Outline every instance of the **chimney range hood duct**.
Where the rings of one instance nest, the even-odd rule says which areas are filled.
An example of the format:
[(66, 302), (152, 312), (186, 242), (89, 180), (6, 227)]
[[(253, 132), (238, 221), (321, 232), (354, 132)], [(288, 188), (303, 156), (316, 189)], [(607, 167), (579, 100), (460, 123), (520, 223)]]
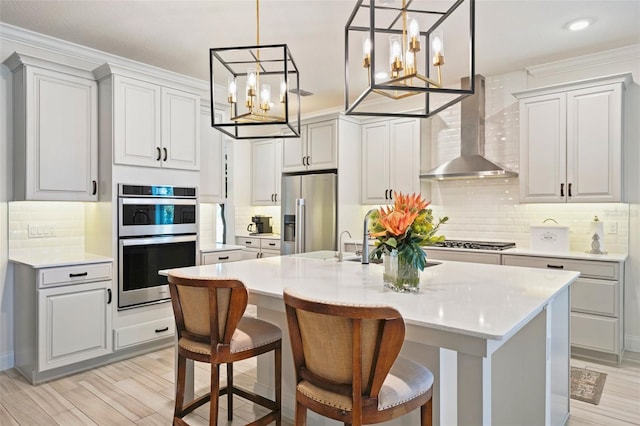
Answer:
[[(506, 177), (516, 177), (517, 173), (508, 170), (484, 158), (485, 144), (485, 78), (481, 75), (475, 75), (475, 94), (468, 96), (461, 101), (461, 155), (419, 176), (423, 179), (436, 179), (440, 180), (449, 179)], [(469, 79), (465, 77), (462, 81), (462, 87), (469, 87)]]

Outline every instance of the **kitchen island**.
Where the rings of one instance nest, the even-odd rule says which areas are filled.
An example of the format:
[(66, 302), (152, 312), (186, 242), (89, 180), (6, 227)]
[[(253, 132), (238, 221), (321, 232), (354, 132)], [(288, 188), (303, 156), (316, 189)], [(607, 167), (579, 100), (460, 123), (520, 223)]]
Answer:
[[(421, 290), (419, 294), (398, 294), (384, 288), (382, 282), (383, 266), (374, 264), (366, 265), (351, 261), (337, 262), (328, 252), (301, 254), (221, 264), (182, 268), (180, 272), (199, 277), (228, 277), (241, 279), (250, 290), (249, 302), (257, 305), (258, 317), (280, 325), (286, 340), (286, 321), (282, 299), (283, 289), (289, 288), (314, 299), (343, 303), (389, 305), (399, 310), (406, 322), (406, 335), (402, 355), (426, 365), (434, 374), (434, 425), (453, 425), (561, 425), (566, 421), (569, 411), (569, 286), (580, 274), (574, 272), (444, 261), (421, 272)], [(283, 414), (292, 419), (295, 398), (293, 366), (289, 345), (284, 343), (283, 350)], [(258, 359), (257, 392), (269, 392), (273, 383), (268, 370), (272, 365), (272, 359)], [(397, 424), (417, 425), (417, 412), (403, 417)], [(309, 415), (309, 424), (335, 424), (329, 420)]]

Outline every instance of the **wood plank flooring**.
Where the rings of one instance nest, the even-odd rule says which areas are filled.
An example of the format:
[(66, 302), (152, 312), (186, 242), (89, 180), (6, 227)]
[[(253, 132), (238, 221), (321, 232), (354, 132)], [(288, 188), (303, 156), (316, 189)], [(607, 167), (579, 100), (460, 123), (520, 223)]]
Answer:
[[(173, 411), (174, 384), (174, 356), (172, 347), (36, 386), (31, 385), (15, 370), (0, 371), (0, 426), (61, 425), (67, 426), (82, 425), (138, 425), (143, 426), (170, 425)], [(571, 399), (571, 417), (567, 425), (572, 426), (619, 426), (640, 425), (640, 354), (626, 354), (622, 366), (616, 367), (575, 359), (570, 362), (573, 366), (592, 369), (608, 374), (603, 394), (599, 406)], [(222, 397), (220, 407), (220, 424), (231, 425), (243, 425), (253, 420), (264, 412), (254, 413), (254, 405), (236, 397), (234, 404), (234, 421), (226, 423), (226, 399)], [(255, 376), (255, 359), (235, 364), (235, 383), (251, 389)], [(196, 363), (195, 374), (195, 388), (198, 395), (205, 393), (209, 386), (209, 373), (208, 364)], [(208, 425), (208, 406), (204, 405), (185, 419), (192, 425)], [(292, 425), (287, 420), (283, 425)]]

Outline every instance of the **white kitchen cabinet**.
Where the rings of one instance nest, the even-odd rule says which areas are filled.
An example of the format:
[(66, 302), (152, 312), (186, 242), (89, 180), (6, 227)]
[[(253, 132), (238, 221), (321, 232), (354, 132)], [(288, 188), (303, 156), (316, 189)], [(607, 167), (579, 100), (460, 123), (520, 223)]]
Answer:
[(62, 65), (26, 55), (15, 53), (3, 62), (13, 71), (14, 167), (14, 200), (27, 200), (96, 201), (98, 192), (98, 95), (97, 84), (90, 72)]
[(579, 271), (581, 275), (571, 286), (571, 336), (572, 354), (604, 361), (621, 363), (624, 349), (624, 316), (623, 312), (624, 276), (624, 262), (572, 259), (557, 257), (545, 257), (510, 255), (502, 254), (502, 261), (504, 265), (520, 266), (539, 268)]
[(112, 314), (113, 298), (111, 272), (111, 263), (103, 263), (37, 268), (19, 263), (15, 264), (14, 271), (16, 284), (14, 302), (15, 348), (15, 367), (33, 383), (57, 376), (54, 370), (112, 353)]
[[(200, 151), (201, 155), (199, 196), (200, 202), (217, 203), (224, 203), (226, 198), (225, 183), (225, 139), (223, 133), (211, 127), (211, 109), (207, 106), (202, 106), (200, 122), (201, 133), (200, 138)], [(222, 113), (215, 110), (216, 118), (216, 122), (222, 119)]]
[(622, 156), (625, 88), (631, 81), (630, 74), (615, 76), (517, 93), (520, 111), (520, 201), (540, 203), (553, 202), (618, 202), (622, 200)]
[(113, 147), (113, 160), (115, 164), (188, 170), (200, 170), (200, 96), (184, 89), (164, 86), (147, 75), (141, 74), (109, 64), (105, 64), (93, 71), (99, 82), (100, 89), (101, 116), (104, 138), (112, 139)]
[(282, 172), (289, 172), (323, 170), (337, 168), (337, 119), (329, 120), (306, 124), (301, 127), (301, 138), (285, 138), (283, 141)]
[(217, 250), (219, 251), (207, 252), (201, 254), (201, 265), (205, 265), (212, 264), (232, 262), (236, 261), (243, 260), (243, 255), (242, 250)]
[(250, 259), (279, 256), (280, 254), (281, 242), (279, 238), (253, 237), (246, 237), (236, 236), (236, 244), (244, 247), (242, 251), (243, 255), (243, 259)]
[(281, 184), (282, 172), (281, 162), (282, 156), (282, 139), (273, 139), (261, 141), (251, 143), (251, 195), (252, 205), (279, 205), (281, 200), (280, 188)]
[(420, 123), (418, 119), (409, 118), (380, 121), (364, 124), (362, 128), (362, 204), (389, 204), (393, 199), (393, 192), (414, 193), (420, 193), (420, 183), (419, 179), (420, 169)]

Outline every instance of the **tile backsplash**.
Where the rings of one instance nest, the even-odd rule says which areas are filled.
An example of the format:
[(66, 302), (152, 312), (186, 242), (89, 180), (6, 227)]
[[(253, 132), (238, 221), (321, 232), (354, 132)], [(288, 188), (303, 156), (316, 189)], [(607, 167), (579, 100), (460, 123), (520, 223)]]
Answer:
[[(530, 224), (541, 224), (546, 218), (554, 218), (558, 223), (570, 226), (570, 249), (576, 251), (585, 251), (591, 249), (590, 223), (595, 215), (604, 223), (605, 234), (603, 244), (604, 250), (619, 253), (628, 251), (629, 235), (629, 205), (621, 203), (607, 203), (577, 204), (573, 203), (541, 204), (519, 204), (519, 178), (504, 178), (442, 181), (433, 181), (430, 185), (431, 206), (436, 217), (449, 216), (449, 223), (442, 227), (442, 234), (451, 239), (507, 241), (516, 242), (518, 247), (528, 248), (530, 243)], [(519, 113), (517, 99), (510, 94), (527, 88), (526, 75), (523, 71), (486, 77), (486, 108), (485, 157), (515, 172), (519, 172)], [(425, 170), (458, 156), (460, 147), (460, 107), (456, 106), (445, 110), (426, 122), (430, 129), (430, 141), (423, 141), (422, 149), (430, 149), (432, 165), (422, 165)]]
[(48, 248), (62, 248), (66, 250), (83, 252), (85, 247), (85, 207), (83, 202), (55, 202), (21, 201), (19, 202), (10, 202), (8, 210), (8, 228), (9, 250)]

